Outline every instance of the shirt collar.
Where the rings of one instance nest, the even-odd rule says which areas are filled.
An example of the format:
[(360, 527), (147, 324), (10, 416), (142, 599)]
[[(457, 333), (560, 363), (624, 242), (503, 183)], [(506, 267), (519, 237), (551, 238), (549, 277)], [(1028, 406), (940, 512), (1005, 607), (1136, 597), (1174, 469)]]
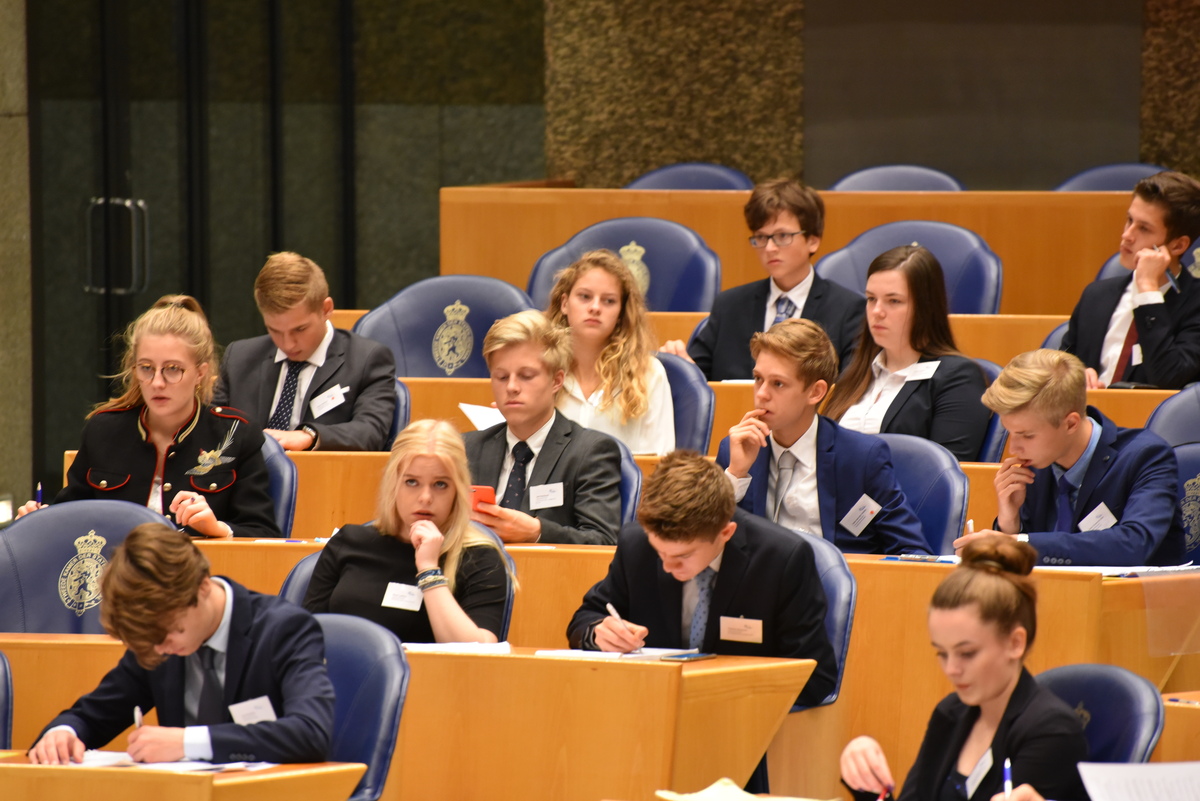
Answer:
[(779, 459), (784, 452), (791, 452), (796, 458), (799, 463), (810, 469), (815, 468), (816, 458), (816, 440), (818, 416), (814, 414), (813, 418), (804, 434), (789, 447), (785, 448), (772, 437), (769, 440), (771, 446), (774, 463), (778, 464)]
[[(305, 360), (307, 364), (311, 364), (317, 367), (323, 366), (327, 353), (328, 348), (332, 340), (334, 333), (334, 329), (331, 322), (327, 320), (325, 322), (325, 335), (313, 353)], [(281, 350), (277, 348), (273, 363), (277, 363), (287, 360), (286, 354)]]
[[(194, 404), (193, 413), (191, 417), (180, 429), (176, 431), (173, 440), (176, 444), (182, 442), (196, 427), (203, 407), (197, 400)], [(146, 420), (146, 416), (148, 412), (148, 408), (143, 404), (142, 409), (138, 416), (138, 431), (144, 441), (148, 441), (149, 435), (148, 426)]]
[(1065, 470), (1056, 463), (1052, 464), (1053, 473), (1056, 479), (1060, 479), (1065, 475), (1072, 487), (1078, 490), (1081, 485), (1091, 460), (1098, 446), (1102, 428), (1100, 423), (1089, 415), (1088, 419), (1092, 424), (1092, 429), (1088, 444), (1081, 456), (1071, 468)]
[(798, 300), (807, 298), (814, 280), (814, 270), (811, 264), (808, 273), (804, 279), (791, 289), (784, 292), (775, 282), (773, 278), (769, 282), (770, 290), (767, 304), (773, 308), (776, 302), (780, 296), (786, 295), (799, 305)]
[[(557, 411), (553, 411), (547, 422), (524, 441), (530, 448), (533, 454), (536, 459), (548, 436), (549, 431), (553, 424), (557, 415)], [(506, 439), (508, 447), (508, 453), (511, 454), (512, 449), (519, 440), (506, 425)]]

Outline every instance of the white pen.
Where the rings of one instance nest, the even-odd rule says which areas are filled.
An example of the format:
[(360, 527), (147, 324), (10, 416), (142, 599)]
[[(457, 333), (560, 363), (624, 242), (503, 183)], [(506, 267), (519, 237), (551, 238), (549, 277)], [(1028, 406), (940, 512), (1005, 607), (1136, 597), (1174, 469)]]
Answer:
[(143, 715), (142, 711), (139, 706), (135, 705), (134, 710), (134, 724), (135, 728), (141, 728), (143, 724)]
[[(606, 605), (606, 609), (611, 617), (615, 619), (625, 627), (627, 631), (632, 632), (632, 628), (623, 619), (612, 604), (609, 601)], [(636, 653), (642, 650), (639, 648), (632, 652)]]
[(967, 534), (969, 535), (974, 533), (974, 523), (973, 519), (968, 519), (967, 524), (966, 522)]

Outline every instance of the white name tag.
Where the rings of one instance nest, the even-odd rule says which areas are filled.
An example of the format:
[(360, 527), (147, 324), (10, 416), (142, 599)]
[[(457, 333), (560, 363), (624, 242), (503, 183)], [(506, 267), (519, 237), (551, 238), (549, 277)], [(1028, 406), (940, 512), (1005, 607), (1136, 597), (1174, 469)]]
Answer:
[(310, 403), (310, 409), (314, 418), (318, 418), (327, 412), (345, 402), (345, 396), (349, 388), (336, 385), (335, 386), (313, 398)]
[(563, 482), (532, 486), (529, 491), (531, 511), (549, 508), (562, 507), (564, 500)]
[(423, 602), (423, 594), (419, 588), (415, 586), (390, 581), (380, 605), (384, 607), (393, 608), (410, 611), (419, 611)]
[(840, 521), (841, 526), (857, 537), (874, 518), (881, 509), (881, 505), (864, 493), (847, 514)]
[(967, 778), (966, 785), (967, 797), (971, 798), (984, 777), (991, 768), (993, 764), (993, 755), (990, 747), (981, 757)]
[(1111, 512), (1104, 502), (1102, 502), (1080, 521), (1079, 526), (1081, 532), (1101, 530), (1110, 528), (1117, 524), (1117, 519)]
[[(1134, 367), (1143, 363), (1143, 354), (1141, 344), (1136, 343), (1131, 346), (1131, 355), (1130, 364)], [(1120, 380), (1118, 376), (1117, 380)]]
[(929, 362), (918, 362), (910, 366), (905, 378), (906, 382), (911, 381), (927, 380), (933, 376), (940, 365), (940, 361), (933, 361)]
[(720, 616), (720, 640), (759, 644), (763, 643), (762, 620)]
[(277, 717), (269, 698), (266, 695), (229, 705), (229, 709), (234, 723), (241, 725), (250, 725), (256, 723), (277, 721)]

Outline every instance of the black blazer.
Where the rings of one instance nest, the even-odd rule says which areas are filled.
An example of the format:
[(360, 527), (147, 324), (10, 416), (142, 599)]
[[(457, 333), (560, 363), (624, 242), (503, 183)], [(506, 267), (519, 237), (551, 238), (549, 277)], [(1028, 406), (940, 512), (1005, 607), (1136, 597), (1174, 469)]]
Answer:
[[(385, 345), (350, 332), (335, 328), (324, 364), (316, 370), (302, 401), (301, 424), (312, 426), (319, 434), (317, 450), (367, 451), (387, 449), (387, 437), (392, 425), (396, 402), (394, 355)], [(214, 393), (214, 405), (230, 405), (243, 411), (254, 425), (262, 429), (268, 423), (281, 366), (273, 360), (278, 349), (268, 335), (232, 342), (223, 354), (219, 380)], [(348, 388), (344, 401), (318, 417), (313, 416), (310, 403), (313, 398), (338, 385)]]
[[(540, 543), (614, 544), (621, 519), (620, 474), (621, 457), (617, 442), (607, 435), (581, 427), (556, 411), (555, 418), (531, 471), (519, 510), (540, 519), (542, 528)], [(497, 486), (507, 449), (507, 424), (502, 423), (482, 431), (467, 432), (463, 436), (474, 484)], [(563, 503), (557, 507), (530, 511), (529, 490), (534, 486), (559, 482), (563, 483)], [(502, 486), (497, 493), (498, 498), (503, 492)]]
[[(711, 381), (752, 378), (754, 359), (750, 356), (749, 342), (754, 333), (762, 331), (770, 289), (770, 278), (721, 291), (716, 298), (706, 326), (688, 347), (688, 354)], [(838, 353), (840, 364), (847, 365), (852, 357), (860, 334), (865, 308), (864, 297), (814, 274), (809, 295), (800, 316), (818, 323), (825, 329)]]
[[(1088, 798), (1078, 773), (1077, 762), (1087, 760), (1088, 748), (1079, 717), (1054, 694), (1038, 685), (1030, 673), (1024, 668), (991, 745), (992, 764), (969, 801), (986, 801), (1003, 789), (1003, 762), (1011, 758), (1013, 786), (1029, 782), (1044, 798), (1070, 801)], [(933, 801), (939, 798), (943, 784), (956, 763), (963, 746), (979, 715), (979, 707), (967, 707), (954, 693), (941, 701), (932, 714), (916, 760), (908, 774), (899, 797), (900, 801)], [(874, 801), (876, 793), (854, 792), (856, 799)]]
[[(1185, 268), (1178, 279), (1179, 291), (1166, 291), (1163, 304), (1152, 304), (1134, 309), (1134, 317), (1144, 361), (1137, 366), (1130, 365), (1123, 376), (1114, 376), (1114, 381), (1130, 381), (1150, 384), (1166, 389), (1178, 389), (1200, 378), (1200, 282)], [(1124, 291), (1133, 278), (1132, 274), (1093, 282), (1087, 286), (1073, 312), (1060, 349), (1078, 356), (1085, 365), (1100, 372), (1101, 352), (1111, 317)]]
[[(837, 662), (825, 631), (826, 598), (818, 575), (811, 547), (803, 536), (737, 508), (733, 518), (738, 528), (726, 545), (711, 604), (703, 651), (723, 654), (815, 659), (818, 663), (797, 702), (810, 706), (820, 703), (836, 685)], [(588, 591), (569, 624), (567, 633), (572, 648), (581, 648), (594, 626), (607, 615), (605, 604), (611, 602), (623, 618), (649, 628), (646, 643), (649, 647), (686, 648), (682, 627), (682, 597), (684, 584), (663, 570), (659, 556), (650, 545), (642, 527), (636, 521), (622, 528), (607, 576)], [(762, 643), (745, 643), (720, 639), (720, 618), (724, 616), (762, 620)]]

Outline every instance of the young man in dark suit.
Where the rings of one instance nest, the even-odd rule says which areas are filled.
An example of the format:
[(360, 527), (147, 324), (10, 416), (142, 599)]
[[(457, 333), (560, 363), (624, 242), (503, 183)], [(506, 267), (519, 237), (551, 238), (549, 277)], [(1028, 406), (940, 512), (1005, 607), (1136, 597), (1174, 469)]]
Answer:
[(1192, 270), (1181, 268), (1180, 259), (1200, 238), (1200, 182), (1179, 172), (1163, 172), (1141, 180), (1135, 188), (1120, 241), (1120, 262), (1132, 274), (1093, 282), (1086, 287), (1070, 319), (1060, 348), (1079, 357), (1087, 368), (1087, 388), (1105, 388), (1117, 382), (1135, 382), (1173, 390), (1200, 379), (1200, 280)]
[(1149, 430), (1120, 428), (1087, 403), (1085, 369), (1080, 359), (1061, 351), (1041, 349), (1014, 357), (984, 394), (983, 403), (1000, 416), (1001, 423), (1009, 433), (1009, 457), (1003, 461), (994, 481), (999, 509), (993, 529), (966, 535), (954, 543), (956, 550), (975, 536), (999, 532), (1030, 543), (1037, 549), (1041, 564), (1127, 566), (1180, 564), (1184, 559), (1186, 541), (1177, 489), (1178, 476), (1175, 454), (1166, 442)]
[[(723, 654), (815, 659), (818, 663), (797, 702), (813, 706), (825, 698), (836, 683), (836, 661), (824, 629), (826, 601), (810, 545), (800, 536), (735, 508), (731, 486), (717, 465), (693, 452), (676, 451), (664, 457), (645, 483), (637, 521), (623, 527), (607, 576), (588, 591), (567, 629), (571, 647), (626, 652), (642, 647), (693, 648)], [(606, 604), (612, 604), (623, 620), (608, 615)]]
[(689, 347), (677, 339), (666, 343), (660, 349), (694, 361), (711, 381), (751, 378), (754, 362), (749, 351), (750, 337), (783, 320), (797, 317), (816, 321), (828, 333), (843, 366), (849, 363), (859, 335), (865, 307), (864, 297), (815, 275), (811, 260), (820, 245), (824, 222), (824, 203), (816, 191), (791, 179), (775, 179), (756, 186), (744, 210), (752, 244), (769, 278), (726, 290), (718, 294), (706, 324)]
[(837, 360), (831, 343), (821, 327), (810, 320), (787, 320), (753, 336), (749, 346), (754, 359), (755, 409), (748, 412), (720, 444), (716, 463), (725, 468), (741, 508), (790, 528), (818, 534), (848, 553), (928, 554), (929, 550), (920, 526), (894, 476), (888, 445), (880, 438), (845, 429), (816, 412), (837, 375)]
[(293, 252), (271, 254), (255, 281), (255, 299), (269, 334), (229, 344), (223, 357), (213, 404), (236, 407), (288, 450), (386, 450), (396, 404), (394, 356), (386, 346), (348, 331), (334, 329), (329, 319), (334, 307), (322, 269), (312, 261)]
[[(115, 552), (101, 582), (101, 620), (106, 630), (129, 648), (116, 667), (103, 678), (99, 686), (49, 723), (28, 755), (34, 764), (63, 764), (82, 761), (84, 750), (102, 747), (134, 723), (138, 726), (129, 736), (128, 754), (138, 762), (164, 762), (182, 759), (213, 761), (317, 762), (327, 760), (333, 723), (334, 691), (324, 664), (324, 642), (320, 627), (310, 613), (279, 598), (252, 592), (231, 580), (209, 576), (209, 563), (185, 533), (163, 524), (151, 523), (136, 527)], [(140, 715), (156, 708), (158, 725), (140, 725)]]
[(555, 401), (571, 359), (570, 331), (550, 323), (540, 311), (527, 310), (496, 321), (485, 337), (482, 351), (490, 371), (495, 402), (506, 421), (482, 431), (469, 432), (463, 435), (474, 484), (494, 486), (498, 504), (479, 503), (471, 517), (495, 531), (505, 542), (613, 544), (620, 521), (620, 451), (615, 439), (582, 427), (555, 411)]

